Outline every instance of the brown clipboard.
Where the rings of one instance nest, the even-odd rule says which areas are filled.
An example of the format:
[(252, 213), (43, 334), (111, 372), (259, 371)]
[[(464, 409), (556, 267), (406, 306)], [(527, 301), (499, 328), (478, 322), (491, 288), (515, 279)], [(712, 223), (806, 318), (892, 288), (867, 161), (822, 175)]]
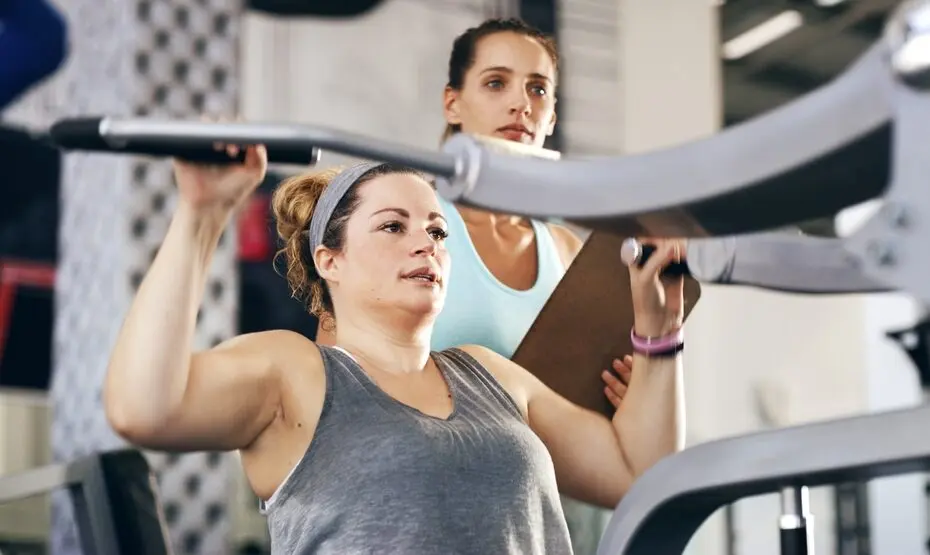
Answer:
[[(515, 352), (512, 359), (537, 377), (555, 391), (576, 404), (611, 417), (616, 410), (605, 397), (601, 371), (610, 368), (612, 359), (632, 353), (630, 330), (634, 324), (629, 271), (620, 259), (620, 250), (624, 237), (607, 232), (593, 232), (551, 295)], [(685, 318), (700, 298), (700, 283), (686, 276), (684, 286)]]

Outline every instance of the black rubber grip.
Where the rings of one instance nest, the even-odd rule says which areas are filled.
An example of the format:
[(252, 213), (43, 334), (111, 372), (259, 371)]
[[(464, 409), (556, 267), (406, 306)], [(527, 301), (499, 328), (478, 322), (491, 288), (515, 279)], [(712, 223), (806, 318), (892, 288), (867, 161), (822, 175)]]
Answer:
[[(206, 144), (202, 147), (196, 146), (179, 147), (174, 145), (167, 145), (158, 143), (150, 144), (138, 141), (134, 141), (121, 150), (144, 155), (174, 157), (191, 162), (221, 164), (243, 163), (245, 156), (245, 149), (240, 149), (236, 156), (231, 156), (224, 150), (216, 150), (212, 144)], [(284, 145), (266, 144), (269, 163), (308, 165), (315, 165), (320, 160), (320, 149), (316, 147), (309, 148), (304, 147), (296, 148), (290, 145)]]
[[(674, 262), (665, 267), (661, 273), (664, 276), (676, 277), (679, 276), (690, 276), (690, 271), (686, 262), (682, 261), (680, 262)], [(641, 245), (642, 251), (640, 258), (639, 256), (638, 264), (640, 267), (644, 266), (646, 262), (657, 250), (654, 245), (646, 244)]]
[[(235, 157), (228, 155), (225, 150), (216, 150), (212, 141), (203, 140), (203, 144), (192, 143), (188, 138), (181, 144), (167, 140), (152, 140), (136, 139), (119, 142), (107, 141), (100, 134), (101, 117), (66, 118), (53, 124), (49, 130), (49, 136), (52, 142), (59, 147), (66, 149), (136, 154), (163, 157), (174, 157), (193, 162), (220, 164), (231, 164), (244, 162), (245, 151), (241, 150)], [(286, 141), (272, 141), (265, 144), (269, 163), (313, 165), (319, 163), (321, 152), (319, 148), (292, 144)]]
[(99, 132), (100, 124), (103, 118), (99, 117), (86, 117), (84, 118), (73, 118), (61, 120), (53, 124), (49, 129), (49, 136), (52, 142), (59, 147), (67, 149), (92, 150), (113, 150), (103, 139)]

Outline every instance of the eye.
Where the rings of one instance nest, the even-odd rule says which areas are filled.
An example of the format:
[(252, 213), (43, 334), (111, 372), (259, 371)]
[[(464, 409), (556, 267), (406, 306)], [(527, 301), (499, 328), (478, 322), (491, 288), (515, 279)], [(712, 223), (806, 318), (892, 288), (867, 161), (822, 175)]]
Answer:
[(499, 79), (495, 78), (487, 82), (486, 85), (488, 88), (495, 89), (499, 89), (503, 87), (504, 85), (503, 81)]
[(539, 96), (544, 96), (547, 94), (547, 90), (544, 86), (540, 85), (532, 85), (531, 89), (533, 93)]
[(434, 239), (438, 241), (445, 240), (449, 235), (447, 231), (438, 227), (430, 228), (429, 232)]
[(384, 223), (379, 229), (386, 231), (390, 233), (397, 233), (403, 231), (403, 226), (400, 222), (394, 221)]

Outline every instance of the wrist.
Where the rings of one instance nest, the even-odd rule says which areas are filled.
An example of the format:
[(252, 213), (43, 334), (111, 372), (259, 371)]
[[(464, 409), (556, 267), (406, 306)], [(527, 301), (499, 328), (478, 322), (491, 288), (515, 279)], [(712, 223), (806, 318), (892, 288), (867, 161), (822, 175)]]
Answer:
[(197, 205), (186, 201), (182, 198), (178, 203), (175, 213), (174, 219), (199, 236), (219, 235), (223, 232), (232, 214), (232, 210), (221, 206), (213, 205)]
[(205, 263), (209, 261), (221, 238), (231, 215), (229, 211), (193, 207), (188, 204), (181, 202), (177, 207), (171, 225), (183, 240), (193, 246)]
[(644, 318), (635, 318), (634, 323), (633, 330), (635, 334), (641, 337), (661, 337), (676, 333), (680, 331), (682, 327), (680, 323), (668, 320), (654, 321)]
[(667, 333), (649, 336), (645, 336), (638, 333), (634, 326), (630, 333), (632, 348), (635, 354), (651, 357), (671, 357), (676, 356), (684, 350), (684, 337), (683, 330), (679, 327)]

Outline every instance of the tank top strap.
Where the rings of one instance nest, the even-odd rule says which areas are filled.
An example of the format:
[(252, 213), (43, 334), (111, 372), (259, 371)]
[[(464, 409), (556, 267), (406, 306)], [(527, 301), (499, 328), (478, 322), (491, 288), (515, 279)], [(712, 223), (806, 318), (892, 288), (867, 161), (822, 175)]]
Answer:
[(566, 269), (560, 255), (553, 236), (550, 226), (545, 222), (533, 219), (530, 220), (533, 227), (538, 245), (537, 246), (539, 275), (537, 281), (548, 283), (554, 280), (556, 284), (562, 277)]
[(450, 348), (442, 351), (434, 351), (432, 355), (437, 364), (443, 367), (445, 376), (450, 380), (449, 387), (457, 393), (462, 393), (456, 396), (457, 407), (455, 411), (460, 414), (468, 412), (477, 412), (483, 415), (492, 415), (499, 417), (502, 409), (508, 415), (523, 421), (524, 417), (516, 402), (493, 375), (471, 355), (459, 348)]
[[(318, 345), (323, 359), (324, 367), (328, 384), (338, 384), (342, 387), (347, 386), (358, 391), (370, 391), (370, 381), (364, 374), (354, 357), (345, 350), (337, 346)], [(331, 385), (327, 387), (328, 391), (332, 389)]]
[(327, 394), (331, 399), (331, 403), (340, 407), (340, 419), (351, 419), (359, 417), (366, 411), (375, 406), (380, 408), (380, 417), (390, 419), (403, 416), (402, 407), (385, 393), (363, 369), (352, 354), (337, 346), (321, 346), (320, 347), (326, 372)]

